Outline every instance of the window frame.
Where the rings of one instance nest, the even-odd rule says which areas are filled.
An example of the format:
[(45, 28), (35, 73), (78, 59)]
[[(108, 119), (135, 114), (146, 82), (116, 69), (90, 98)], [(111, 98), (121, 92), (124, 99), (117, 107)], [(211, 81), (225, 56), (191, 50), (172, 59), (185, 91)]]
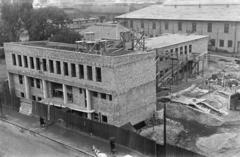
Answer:
[(229, 29), (230, 25), (229, 23), (225, 23), (224, 26), (224, 33), (229, 33)]
[(207, 26), (207, 32), (210, 33), (212, 32), (212, 23), (208, 23)]
[(87, 79), (92, 81), (93, 79), (93, 74), (92, 71), (93, 73), (92, 67), (93, 66), (87, 66)]
[(13, 53), (12, 56), (12, 63), (15, 67), (17, 65), (16, 56), (17, 55)]
[(96, 79), (97, 82), (102, 82), (102, 72), (101, 67), (95, 67)]

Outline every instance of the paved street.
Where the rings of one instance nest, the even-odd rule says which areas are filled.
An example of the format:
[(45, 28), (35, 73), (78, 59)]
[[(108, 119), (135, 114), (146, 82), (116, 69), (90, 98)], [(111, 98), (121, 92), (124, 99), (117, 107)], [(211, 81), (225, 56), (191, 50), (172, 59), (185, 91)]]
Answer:
[(35, 134), (31, 133), (27, 130), (23, 130), (15, 126), (2, 121), (0, 121), (0, 157), (53, 157), (87, 157), (87, 155), (81, 153), (70, 149), (58, 143), (49, 140), (45, 138)]

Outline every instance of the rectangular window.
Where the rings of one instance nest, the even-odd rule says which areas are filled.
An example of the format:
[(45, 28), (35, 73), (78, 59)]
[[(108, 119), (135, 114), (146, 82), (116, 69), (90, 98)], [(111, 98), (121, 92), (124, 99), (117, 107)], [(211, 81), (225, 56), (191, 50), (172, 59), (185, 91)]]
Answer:
[(47, 71), (47, 66), (46, 59), (42, 59), (43, 66), (43, 70), (46, 71)]
[(69, 75), (68, 70), (68, 63), (67, 62), (63, 62), (64, 70), (64, 75), (67, 76)]
[(32, 100), (35, 101), (36, 101), (36, 96), (32, 95)]
[(21, 97), (24, 98), (25, 96), (23, 92), (21, 92)]
[(220, 40), (220, 47), (224, 47), (224, 40)]
[(19, 75), (19, 84), (23, 84), (23, 76), (21, 75)]
[(229, 33), (229, 24), (224, 24), (224, 33)]
[(187, 46), (185, 46), (185, 54), (187, 54)]
[(178, 22), (178, 31), (182, 31), (182, 22)]
[(93, 120), (98, 121), (99, 121), (99, 114), (94, 112), (93, 115)]
[(215, 39), (212, 39), (210, 40), (211, 46), (215, 46), (215, 42), (216, 44)]
[(189, 45), (189, 53), (193, 52), (192, 51), (192, 45)]
[(175, 53), (178, 58), (178, 48), (175, 48)]
[(93, 79), (92, 76), (92, 67), (91, 66), (87, 66), (87, 76), (88, 80), (92, 80)]
[(53, 60), (49, 60), (49, 63), (50, 73), (54, 73), (54, 67)]
[(36, 79), (36, 87), (39, 88), (40, 88), (40, 79)]
[(144, 21), (142, 19), (141, 24), (141, 28), (144, 28)]
[(112, 101), (112, 95), (109, 95), (109, 100)]
[(39, 58), (38, 58), (36, 58), (36, 68), (37, 70), (41, 70), (40, 65), (41, 67), (40, 60)]
[(34, 79), (30, 77), (30, 79), (29, 77), (30, 81), (31, 87), (34, 87)]
[(212, 23), (208, 23), (207, 31), (210, 32), (212, 32)]
[(76, 65), (73, 63), (71, 63), (71, 73), (72, 77), (76, 77)]
[(27, 56), (23, 56), (24, 62), (24, 67), (26, 67), (27, 69), (28, 65), (28, 61)]
[(38, 97), (38, 101), (41, 101), (43, 99), (40, 97)]
[(79, 93), (82, 94), (83, 93), (83, 89), (81, 88), (79, 88)]
[(163, 23), (165, 24), (165, 30), (168, 30), (168, 22)]
[(84, 66), (80, 64), (79, 65), (79, 77), (80, 79), (84, 79)]
[(180, 47), (180, 55), (184, 54), (183, 53), (183, 47)]
[(92, 93), (93, 98), (94, 97), (98, 97), (98, 93), (94, 91)]
[(232, 40), (228, 40), (228, 47), (232, 47), (232, 42), (233, 44)]
[(15, 54), (12, 54), (12, 59), (13, 65), (16, 65), (16, 58)]
[(192, 23), (192, 32), (196, 32), (196, 23)]
[(96, 72), (96, 80), (97, 82), (101, 82), (102, 81), (101, 68), (99, 67), (97, 67), (95, 68)]
[(56, 61), (56, 66), (57, 74), (61, 74), (61, 62), (60, 61)]
[(107, 117), (108, 116), (102, 115), (102, 122), (107, 123), (108, 122)]
[(101, 93), (101, 97), (102, 99), (106, 99), (106, 94), (105, 93)]
[(173, 51), (175, 50), (172, 49), (170, 51), (172, 57), (173, 55)]
[(30, 57), (30, 63), (31, 69), (32, 69), (36, 68), (34, 66), (34, 61), (33, 57)]
[(19, 66), (22, 66), (22, 59), (21, 55), (18, 55), (18, 62)]
[(154, 20), (152, 24), (152, 29), (156, 29), (156, 22)]

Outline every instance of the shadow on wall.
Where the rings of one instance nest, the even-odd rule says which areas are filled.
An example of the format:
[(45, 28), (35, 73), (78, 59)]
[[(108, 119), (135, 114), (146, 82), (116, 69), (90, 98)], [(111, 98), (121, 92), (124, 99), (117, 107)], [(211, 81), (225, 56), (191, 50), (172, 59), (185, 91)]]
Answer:
[(5, 57), (4, 51), (3, 47), (0, 47), (0, 59), (4, 59)]

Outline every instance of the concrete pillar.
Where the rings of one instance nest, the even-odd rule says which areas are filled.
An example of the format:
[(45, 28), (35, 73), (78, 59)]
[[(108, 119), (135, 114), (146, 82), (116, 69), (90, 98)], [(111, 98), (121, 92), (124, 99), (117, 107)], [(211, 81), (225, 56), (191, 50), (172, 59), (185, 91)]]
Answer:
[(43, 86), (43, 98), (46, 99), (48, 97), (47, 92), (47, 81), (46, 80), (42, 80)]
[[(86, 90), (86, 94), (87, 106), (87, 110), (90, 111), (91, 109), (91, 95), (89, 90), (87, 88)], [(88, 113), (87, 118), (90, 119), (91, 119), (91, 113)]]
[(26, 99), (30, 99), (30, 90), (29, 92), (30, 88), (29, 83), (29, 78), (28, 77), (24, 75), (24, 79), (25, 89)]
[(63, 94), (64, 104), (67, 104), (67, 87), (64, 83), (62, 86), (63, 86)]
[(10, 90), (14, 88), (13, 78), (13, 75), (10, 73), (8, 73), (8, 84), (10, 92), (12, 91)]

